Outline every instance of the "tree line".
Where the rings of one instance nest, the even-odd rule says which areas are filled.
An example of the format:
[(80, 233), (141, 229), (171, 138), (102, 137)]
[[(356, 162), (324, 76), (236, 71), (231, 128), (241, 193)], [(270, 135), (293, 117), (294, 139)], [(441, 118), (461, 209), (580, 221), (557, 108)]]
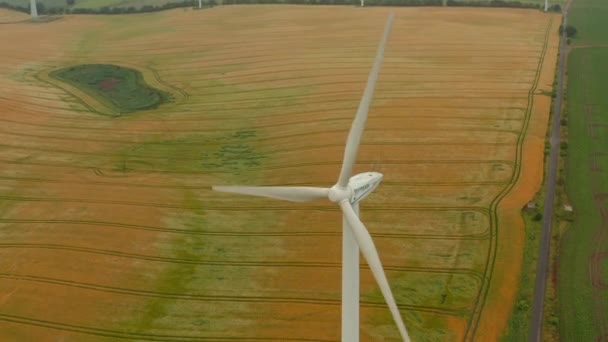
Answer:
[[(198, 0), (186, 0), (169, 2), (160, 6), (146, 5), (139, 7), (132, 6), (124, 7), (112, 7), (106, 6), (98, 8), (74, 8), (72, 7), (77, 0), (66, 0), (66, 7), (47, 7), (44, 3), (38, 2), (36, 7), (38, 14), (46, 15), (69, 14), (100, 14), (104, 15), (117, 14), (126, 14), (152, 12), (160, 11), (169, 9), (180, 8), (194, 7), (198, 8)], [(0, 2), (0, 8), (4, 8), (26, 13), (30, 13), (30, 7), (14, 5), (4, 2)], [(216, 4), (215, 0), (205, 0), (203, 3), (203, 7), (208, 7), (215, 6)]]

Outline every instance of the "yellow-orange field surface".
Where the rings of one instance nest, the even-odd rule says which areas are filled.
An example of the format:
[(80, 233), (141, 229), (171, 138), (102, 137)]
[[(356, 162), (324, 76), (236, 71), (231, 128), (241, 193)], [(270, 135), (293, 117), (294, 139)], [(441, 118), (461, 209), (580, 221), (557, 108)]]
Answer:
[[(414, 341), (496, 340), (504, 333), (518, 288), (524, 233), (520, 210), (534, 195), (542, 180), (543, 151), (558, 42), (559, 16), (530, 10), (455, 8), (375, 8), (264, 5), (256, 6), (221, 6), (203, 10), (179, 10), (123, 16), (68, 16), (50, 23), (11, 22), (0, 29), (0, 341), (111, 341), (120, 340), (193, 341), (340, 341), (341, 217), (338, 207), (324, 201), (298, 204), (210, 191), (211, 184), (331, 186), (337, 180), (347, 136), (389, 12), (396, 14), (354, 173), (374, 170), (385, 174), (382, 185), (361, 204), (361, 216), (374, 238), (402, 315)], [(114, 64), (139, 70), (148, 84), (171, 94), (174, 100), (157, 108), (116, 117), (88, 93), (50, 78), (49, 71), (84, 63)], [(361, 265), (361, 337), (363, 341), (398, 341), (398, 330), (366, 264)], [(2, 10), (0, 17), (14, 18)]]

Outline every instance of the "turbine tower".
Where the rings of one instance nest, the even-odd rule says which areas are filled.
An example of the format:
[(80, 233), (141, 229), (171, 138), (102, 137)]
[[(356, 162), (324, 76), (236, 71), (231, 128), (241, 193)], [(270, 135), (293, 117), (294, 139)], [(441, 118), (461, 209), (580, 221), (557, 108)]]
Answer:
[(394, 16), (391, 14), (386, 25), (365, 89), (349, 133), (345, 149), (342, 167), (337, 183), (330, 188), (268, 186), (264, 187), (246, 186), (212, 186), (213, 190), (218, 191), (250, 195), (297, 202), (303, 202), (327, 198), (332, 202), (339, 205), (343, 214), (342, 286), (342, 320), (341, 333), (343, 342), (359, 342), (359, 250), (366, 260), (373, 275), (386, 301), (403, 341), (410, 342), (409, 337), (392, 293), (378, 254), (372, 239), (364, 224), (359, 220), (359, 201), (368, 196), (379, 184), (382, 179), (383, 175), (377, 172), (366, 172), (352, 176), (355, 161), (361, 137), (366, 121), (371, 101)]
[(36, 19), (38, 16), (36, 0), (30, 0), (30, 7), (32, 19)]
[(547, 12), (548, 10), (548, 0), (545, 0), (545, 2), (544, 11)]

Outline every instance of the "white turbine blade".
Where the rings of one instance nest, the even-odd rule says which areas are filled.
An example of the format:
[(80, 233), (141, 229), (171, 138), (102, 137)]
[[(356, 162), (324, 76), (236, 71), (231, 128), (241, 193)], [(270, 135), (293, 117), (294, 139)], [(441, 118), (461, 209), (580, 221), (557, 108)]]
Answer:
[(214, 186), (211, 188), (215, 191), (235, 193), (270, 198), (290, 201), (295, 202), (303, 202), (326, 198), (328, 197), (329, 190), (328, 188), (306, 187), (295, 187), (273, 186), (265, 186), (261, 187), (249, 186)]
[(355, 161), (362, 133), (364, 129), (376, 82), (379, 72), (381, 64), (383, 59), (384, 51), (388, 39), (394, 16), (391, 12), (388, 20), (380, 43), (378, 47), (373, 66), (370, 72), (366, 86), (349, 133), (345, 149), (342, 167), (337, 185), (341, 188), (345, 188), (347, 186), (349, 179), (352, 175), (352, 171)]
[(392, 293), (378, 254), (370, 234), (353, 209), (349, 201), (345, 200), (340, 203), (344, 216), (349, 226), (352, 230), (361, 252), (366, 260), (373, 274), (388, 305), (398, 329), (404, 342), (410, 342), (409, 337)]

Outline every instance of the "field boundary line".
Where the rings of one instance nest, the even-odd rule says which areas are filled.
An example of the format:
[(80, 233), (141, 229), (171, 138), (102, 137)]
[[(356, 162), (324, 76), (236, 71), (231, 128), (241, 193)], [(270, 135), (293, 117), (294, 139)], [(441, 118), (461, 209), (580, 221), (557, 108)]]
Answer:
[(539, 82), (542, 69), (549, 42), (550, 30), (553, 26), (553, 19), (551, 17), (545, 31), (545, 37), (543, 47), (541, 54), (538, 58), (538, 62), (535, 79), (528, 93), (528, 103), (524, 125), (521, 129), (517, 145), (513, 176), (511, 182), (495, 197), (490, 206), (491, 226), (492, 228), (491, 233), (492, 237), (488, 253), (484, 275), (487, 279), (478, 296), (475, 307), (470, 319), (463, 339), (466, 341), (473, 341), (475, 337), (487, 298), (496, 260), (496, 250), (498, 246), (498, 206), (502, 200), (510, 192), (517, 182), (521, 174), (521, 168), (523, 145), (532, 113), (535, 93)]

